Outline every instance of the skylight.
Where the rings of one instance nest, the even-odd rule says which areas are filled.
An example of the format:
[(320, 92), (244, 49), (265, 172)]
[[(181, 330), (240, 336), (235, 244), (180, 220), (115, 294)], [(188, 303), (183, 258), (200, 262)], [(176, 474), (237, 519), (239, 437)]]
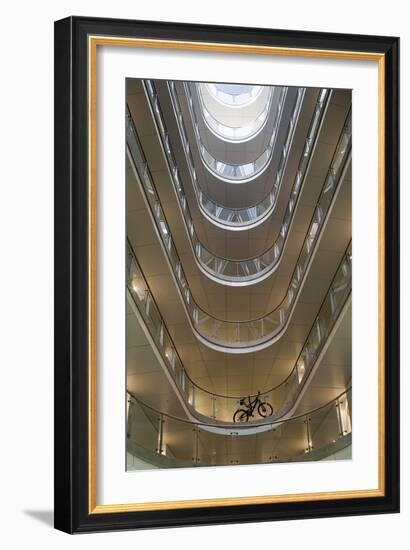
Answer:
[(273, 92), (273, 87), (265, 86), (236, 85), (232, 84), (206, 84), (198, 84), (196, 88), (203, 118), (210, 131), (225, 141), (243, 141), (254, 137), (262, 129), (268, 118), (272, 102)]
[(211, 94), (220, 101), (231, 106), (238, 106), (246, 104), (254, 100), (262, 90), (263, 86), (231, 84), (221, 83), (216, 84), (212, 83), (207, 83), (205, 85)]

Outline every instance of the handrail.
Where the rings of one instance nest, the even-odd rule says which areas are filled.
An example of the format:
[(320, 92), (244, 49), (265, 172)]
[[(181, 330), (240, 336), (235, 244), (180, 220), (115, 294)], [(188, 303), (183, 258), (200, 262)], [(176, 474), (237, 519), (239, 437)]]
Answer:
[(266, 348), (276, 341), (286, 329), (295, 306), (318, 243), (336, 197), (350, 156), (351, 138), (351, 122), (349, 113), (316, 207), (312, 216), (311, 222), (286, 294), (279, 306), (268, 314), (256, 319), (240, 321), (228, 321), (216, 318), (203, 310), (196, 302), (192, 295), (176, 248), (147, 164), (144, 157), (135, 158), (128, 146), (127, 151), (140, 188), (142, 192), (156, 231), (164, 251), (190, 323), (198, 339), (213, 349), (235, 353), (246, 353)]
[[(352, 390), (352, 386), (349, 386), (335, 398), (320, 406), (303, 413), (295, 415), (288, 419), (284, 420), (276, 419), (262, 422), (261, 425), (271, 426), (278, 425), (283, 425), (283, 423), (292, 420), (296, 420), (304, 417), (307, 415), (311, 415), (322, 410), (343, 397)], [(137, 402), (148, 409), (163, 416), (179, 421), (197, 426), (201, 426), (219, 428), (220, 424), (207, 423), (196, 421), (192, 421), (188, 419), (162, 412), (150, 405), (146, 403), (129, 390), (127, 388), (127, 393)], [(235, 427), (239, 430), (246, 430), (247, 425), (238, 423)]]
[[(220, 180), (232, 184), (243, 184), (252, 181), (266, 170), (272, 158), (276, 140), (280, 113), (281, 113), (280, 106), (277, 110), (272, 133), (266, 148), (255, 160), (244, 163), (228, 163), (215, 158), (205, 146), (202, 141), (196, 116), (194, 111), (192, 95), (188, 85), (185, 83), (184, 87), (188, 100), (189, 107), (192, 120), (196, 144), (204, 167), (212, 174)], [(297, 101), (301, 104), (305, 92), (305, 88), (299, 88)], [(290, 119), (292, 124), (296, 123), (295, 119)]]
[[(235, 260), (213, 254), (200, 240), (197, 235), (185, 192), (179, 176), (179, 172), (158, 103), (156, 99), (154, 86), (149, 92), (153, 105), (153, 113), (157, 123), (157, 128), (169, 165), (169, 170), (189, 240), (197, 265), (202, 272), (217, 283), (229, 286), (246, 286), (258, 283), (270, 276), (278, 268), (287, 241), (310, 162), (315, 142), (320, 126), (321, 117), (323, 113), (324, 97), (318, 102), (305, 143), (284, 216), (279, 234), (273, 245), (257, 257)], [(281, 166), (278, 172), (277, 185), (276, 190), (280, 187), (283, 177), (285, 162), (281, 162)], [(282, 154), (282, 159), (287, 159), (291, 141), (288, 136)], [(179, 123), (183, 123), (182, 116), (177, 116)], [(184, 143), (184, 150), (187, 151), (187, 144)], [(176, 98), (172, 92), (170, 88), (171, 97)], [(294, 124), (290, 124), (290, 128), (294, 128)], [(185, 134), (181, 133), (181, 138)]]
[[(128, 392), (129, 408), (127, 422), (128, 449), (137, 453), (142, 449), (150, 453), (154, 463), (157, 456), (162, 467), (176, 467), (180, 464), (198, 466), (282, 462), (296, 460), (315, 460), (327, 456), (351, 443), (352, 424), (351, 409), (351, 386), (334, 399), (322, 406), (286, 420), (267, 423), (263, 441), (258, 437), (259, 432), (250, 431), (247, 426), (237, 426), (229, 433), (218, 432), (218, 427), (191, 421), (163, 413), (144, 403), (134, 395)], [(248, 453), (251, 442), (258, 445), (258, 455)]]
[[(196, 198), (199, 208), (204, 216), (212, 223), (222, 228), (239, 231), (255, 227), (267, 219), (275, 207), (277, 198), (283, 179), (283, 171), (287, 160), (288, 150), (282, 152), (280, 164), (272, 188), (261, 201), (251, 204), (244, 208), (234, 207), (228, 207), (213, 200), (203, 192), (198, 180), (181, 108), (175, 88), (175, 81), (168, 82), (168, 87), (181, 140), (183, 144), (184, 153), (194, 188)], [(279, 125), (282, 116), (285, 99), (287, 95), (287, 89), (283, 88), (278, 104), (273, 125), (274, 131), (277, 135)], [(301, 102), (296, 98), (291, 120), (296, 120), (300, 109)], [(192, 98), (186, 83), (184, 87), (192, 119)], [(156, 93), (153, 85), (145, 89), (152, 102), (155, 102)], [(288, 134), (294, 129), (290, 122), (288, 128)], [(160, 109), (155, 109), (154, 113), (158, 112), (157, 116), (161, 116)], [(285, 145), (291, 141), (285, 140)], [(159, 127), (165, 128), (165, 124)]]
[[(217, 419), (222, 422), (231, 422), (234, 410), (243, 396), (220, 395), (204, 388), (192, 380), (185, 368), (141, 268), (130, 243), (128, 241), (128, 253), (127, 286), (133, 301), (147, 326), (167, 370), (174, 382), (181, 397), (194, 414)], [(260, 398), (274, 405), (274, 418), (282, 417), (292, 409), (324, 351), (329, 340), (351, 294), (351, 243), (349, 243), (327, 291), (306, 339), (291, 371), (283, 381), (272, 388), (260, 392)], [(251, 399), (257, 395), (250, 395)]]

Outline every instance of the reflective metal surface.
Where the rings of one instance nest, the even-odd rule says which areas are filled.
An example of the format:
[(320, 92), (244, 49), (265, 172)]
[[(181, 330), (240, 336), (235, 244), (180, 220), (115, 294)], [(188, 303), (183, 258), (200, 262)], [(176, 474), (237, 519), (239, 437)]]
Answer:
[[(233, 286), (245, 286), (257, 283), (269, 276), (278, 266), (283, 252), (303, 186), (313, 149), (327, 101), (331, 96), (325, 91), (320, 94), (305, 143), (282, 223), (279, 235), (274, 244), (261, 255), (256, 257), (242, 260), (234, 260), (214, 255), (197, 237), (183, 186), (180, 180), (175, 158), (163, 119), (157, 127), (164, 130), (164, 134), (160, 136), (164, 141), (166, 151), (171, 168), (172, 178), (175, 190), (188, 231), (188, 234), (199, 268), (208, 276), (216, 282)], [(239, 219), (244, 219), (244, 225), (248, 226), (247, 221), (265, 218), (266, 213), (273, 210), (281, 184), (295, 124), (290, 123), (275, 181), (274, 188), (264, 200), (254, 207), (235, 211), (220, 207), (217, 211), (219, 217), (223, 217), (230, 210), (230, 219), (234, 220), (233, 211), (238, 216), (235, 223), (239, 226)], [(196, 195), (199, 200), (206, 200), (206, 205), (210, 206), (210, 201), (204, 198), (202, 191), (198, 190), (192, 157), (188, 154), (191, 176)], [(182, 131), (181, 135), (184, 145), (185, 153), (189, 149), (187, 139)], [(181, 128), (184, 120), (180, 111), (177, 119)], [(176, 100), (175, 90), (172, 93), (172, 85), (169, 85), (172, 97)], [(161, 109), (155, 108), (156, 117), (160, 117)], [(298, 115), (300, 106), (296, 100), (298, 106), (294, 112)], [(155, 96), (151, 99), (155, 102)]]
[[(295, 306), (313, 257), (315, 249), (327, 220), (342, 179), (347, 162), (350, 157), (351, 141), (351, 119), (349, 114), (341, 135), (303, 244), (286, 294), (279, 306), (270, 313), (260, 318), (247, 321), (228, 321), (216, 318), (210, 315), (197, 304), (192, 294), (186, 277), (146, 161), (131, 123), (127, 123), (127, 141), (129, 158), (135, 170), (136, 178), (145, 197), (148, 208), (165, 252), (178, 289), (195, 335), (206, 345), (216, 350), (234, 353), (244, 353), (266, 348), (278, 339), (286, 328)], [(185, 220), (190, 234), (194, 237), (194, 226), (187, 207), (183, 210), (188, 214)], [(171, 164), (172, 151), (168, 149), (167, 154), (172, 172), (176, 174), (178, 169), (175, 163)], [(289, 218), (295, 205), (290, 202)], [(285, 233), (280, 236), (285, 239)]]
[(213, 433), (208, 424), (195, 423), (159, 412), (130, 395), (127, 424), (128, 439), (127, 444), (128, 452), (160, 467), (217, 466), (228, 465), (316, 460), (323, 458), (351, 444), (352, 421), (351, 416), (351, 389), (349, 388), (336, 399), (317, 409), (284, 421), (266, 423), (266, 431), (254, 434), (246, 434), (246, 428), (240, 427), (224, 435)]

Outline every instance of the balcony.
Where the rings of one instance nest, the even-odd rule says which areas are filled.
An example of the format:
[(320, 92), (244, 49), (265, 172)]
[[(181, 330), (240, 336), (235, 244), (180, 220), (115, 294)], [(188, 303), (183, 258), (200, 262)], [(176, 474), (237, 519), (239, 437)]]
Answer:
[[(244, 396), (233, 396), (215, 394), (203, 388), (191, 379), (181, 359), (145, 277), (130, 245), (128, 245), (128, 253), (127, 286), (129, 294), (150, 334), (152, 343), (158, 350), (162, 359), (161, 364), (174, 383), (186, 413), (194, 420), (200, 420), (209, 422), (218, 421), (219, 427), (232, 424), (235, 411), (241, 406), (240, 399)], [(266, 402), (273, 410), (272, 420), (282, 418), (294, 411), (301, 393), (305, 390), (309, 377), (319, 363), (323, 353), (331, 339), (334, 328), (350, 302), (351, 290), (351, 243), (343, 256), (300, 353), (290, 374), (279, 384), (272, 388), (261, 392), (260, 397), (261, 402)], [(251, 424), (262, 422), (251, 418)], [(256, 395), (250, 395), (248, 399), (254, 399)]]
[(217, 466), (321, 460), (347, 447), (350, 458), (352, 424), (351, 415), (351, 389), (349, 388), (335, 399), (321, 407), (283, 422), (279, 421), (267, 423), (264, 433), (248, 434), (239, 427), (227, 435), (220, 435), (209, 431), (209, 425), (193, 422), (162, 413), (136, 399), (133, 395), (128, 397), (127, 446), (131, 466), (133, 456), (140, 458), (148, 465), (164, 468)]
[[(319, 98), (304, 146), (278, 237), (271, 247), (259, 256), (239, 261), (215, 255), (205, 246), (197, 236), (193, 219), (188, 205), (188, 201), (179, 175), (179, 171), (155, 91), (151, 83), (148, 87), (157, 125), (168, 161), (171, 177), (194, 255), (198, 265), (202, 272), (216, 282), (233, 286), (244, 286), (257, 283), (270, 275), (278, 266), (287, 240), (306, 176), (324, 109), (325, 101), (328, 94), (320, 94)], [(232, 209), (218, 208), (219, 218), (228, 215), (233, 223), (239, 224), (239, 218), (246, 221), (253, 217), (253, 226), (257, 225), (257, 221), (266, 215), (265, 206), (272, 211), (276, 200), (277, 193), (272, 191), (267, 198), (255, 207), (244, 210), (237, 210), (234, 217)], [(131, 151), (135, 151), (138, 157), (143, 154), (131, 120), (129, 118), (128, 125), (127, 141)], [(282, 156), (283, 161), (278, 168), (275, 188), (277, 192), (280, 187), (291, 141), (288, 136), (284, 146)], [(191, 160), (191, 173), (195, 190), (199, 186), (195, 184), (195, 171)], [(185, 151), (187, 149), (186, 137), (182, 139)], [(182, 114), (178, 114), (178, 120), (183, 124)], [(340, 155), (346, 154), (345, 150), (341, 149)], [(201, 191), (196, 196), (204, 197)], [(244, 223), (244, 227), (249, 228), (249, 224)], [(294, 128), (292, 123), (289, 128)], [(185, 135), (182, 131), (181, 136)], [(288, 133), (291, 137), (292, 132)]]
[[(197, 304), (191, 291), (172, 237), (170, 228), (164, 213), (147, 163), (138, 144), (137, 137), (128, 123), (128, 135), (131, 145), (128, 149), (128, 154), (134, 168), (137, 181), (144, 196), (154, 225), (166, 256), (187, 315), (196, 336), (204, 343), (214, 349), (234, 353), (246, 353), (266, 348), (279, 338), (288, 325), (299, 294), (302, 288), (320, 238), (329, 216), (347, 165), (350, 158), (351, 138), (351, 124), (349, 116), (344, 127), (312, 218), (285, 296), (277, 308), (261, 318), (235, 322), (222, 320), (210, 315)], [(194, 227), (187, 208), (184, 208), (185, 220), (191, 239), (194, 235)], [(178, 168), (170, 162), (172, 151), (170, 149), (167, 156), (171, 173)]]

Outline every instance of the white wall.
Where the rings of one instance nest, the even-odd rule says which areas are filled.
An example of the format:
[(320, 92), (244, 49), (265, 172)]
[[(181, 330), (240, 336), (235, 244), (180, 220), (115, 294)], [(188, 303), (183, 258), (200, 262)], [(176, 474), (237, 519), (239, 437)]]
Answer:
[[(0, 242), (1, 380), (2, 393), (0, 400), (2, 425), (1, 434), (0, 502), (2, 523), (0, 541), (8, 537), (7, 549), (31, 545), (44, 548), (88, 548), (90, 543), (98, 544), (101, 550), (116, 545), (172, 549), (246, 546), (256, 542), (267, 546), (321, 550), (327, 548), (332, 550), (365, 547), (375, 550), (398, 545), (401, 537), (408, 540), (409, 508), (409, 437), (410, 399), (403, 404), (403, 484), (402, 515), (389, 516), (342, 518), (306, 521), (179, 529), (130, 533), (115, 533), (72, 538), (51, 529), (52, 487), (52, 100), (53, 21), (71, 14), (80, 15), (148, 19), (360, 33), (398, 35), (402, 37), (402, 98), (403, 152), (409, 151), (409, 32), (405, 3), (400, 0), (364, 2), (353, 0), (335, 3), (324, 0), (280, 2), (257, 0), (243, 0), (194, 2), (190, 0), (160, 0), (149, 2), (118, 0), (87, 0), (22, 2), (16, 0), (2, 4), (0, 129), (2, 133), (1, 158)], [(410, 273), (407, 265), (403, 270), (403, 344), (403, 357), (408, 357), (409, 305), (408, 284)], [(403, 221), (402, 257), (408, 261), (410, 222)], [(403, 396), (410, 391), (407, 361), (403, 361)], [(408, 156), (403, 154), (402, 182), (410, 180)], [(409, 214), (409, 192), (407, 184), (402, 191), (402, 204)]]

